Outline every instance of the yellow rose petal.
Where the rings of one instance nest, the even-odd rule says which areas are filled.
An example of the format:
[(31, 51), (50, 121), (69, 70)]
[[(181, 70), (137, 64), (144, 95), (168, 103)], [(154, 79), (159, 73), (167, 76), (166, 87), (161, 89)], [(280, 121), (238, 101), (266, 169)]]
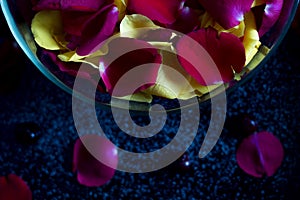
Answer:
[[(35, 40), (39, 46), (49, 50), (59, 50), (64, 48), (56, 41), (57, 38), (62, 39), (64, 38), (64, 34), (63, 27), (61, 20), (61, 15), (59, 11), (49, 10), (45, 10), (37, 13), (34, 17), (32, 21), (31, 28), (31, 30), (35, 39)], [(65, 41), (60, 42), (65, 44)]]
[[(196, 96), (204, 94), (200, 90), (204, 91), (206, 87), (199, 85), (182, 67), (179, 63), (176, 54), (172, 47), (169, 43), (169, 47), (165, 46), (163, 47), (168, 48), (166, 51), (161, 51), (162, 57), (163, 57), (163, 61), (158, 73), (156, 84), (145, 90), (143, 92), (153, 95), (159, 96), (171, 99), (176, 99), (174, 98), (183, 99), (189, 99)], [(174, 71), (181, 74), (181, 77), (174, 76)], [(169, 51), (173, 51), (173, 53)]]
[(58, 57), (61, 61), (68, 62), (77, 62), (82, 59), (86, 57), (84, 56), (79, 56), (78, 53), (77, 55), (75, 51), (68, 51), (70, 52), (66, 52), (58, 55)]
[(266, 4), (266, 0), (254, 0), (251, 7), (253, 8), (254, 7)]
[(126, 9), (128, 0), (114, 0), (114, 3), (117, 7), (119, 12), (119, 16), (117, 17), (119, 17), (119, 21), (121, 21), (124, 17), (126, 13)]
[(61, 61), (66, 62), (79, 62), (86, 63), (92, 66), (93, 67), (98, 69), (99, 67), (99, 57), (103, 55), (105, 55), (105, 53), (100, 51), (97, 51), (92, 54), (91, 54), (84, 56), (80, 56), (74, 51), (70, 51), (68, 52), (62, 53), (58, 55), (58, 57)]
[(253, 13), (251, 11), (245, 14), (245, 32), (243, 42), (244, 48), (245, 46), (246, 56), (246, 65), (247, 65), (257, 52), (259, 47), (261, 44), (258, 32), (256, 26), (255, 18)]
[[(151, 103), (152, 99), (153, 99), (152, 96), (152, 95), (142, 92), (139, 92), (128, 96), (120, 97), (116, 97), (114, 98), (125, 100), (129, 100), (138, 102), (142, 102)], [(122, 102), (119, 102), (120, 107), (121, 105), (120, 103)]]
[(121, 37), (124, 37), (137, 38), (142, 35), (145, 33), (140, 29), (138, 28), (151, 28), (155, 29), (160, 28), (160, 27), (154, 24), (150, 19), (143, 15), (138, 14), (135, 14), (131, 15), (125, 15), (125, 17), (123, 19), (120, 24), (120, 33)]

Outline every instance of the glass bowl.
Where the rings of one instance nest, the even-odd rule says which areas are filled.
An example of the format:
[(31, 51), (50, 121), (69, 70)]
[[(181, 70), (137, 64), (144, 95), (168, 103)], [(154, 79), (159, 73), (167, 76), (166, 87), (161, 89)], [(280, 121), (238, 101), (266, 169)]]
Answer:
[[(94, 100), (84, 93), (90, 83), (86, 82), (86, 87), (82, 91), (73, 91), (73, 88), (75, 77), (65, 72), (61, 71), (53, 61), (49, 59), (41, 57), (38, 50), (40, 49), (34, 40), (30, 27), (30, 22), (34, 14), (30, 11), (31, 7), (29, 2), (27, 7), (22, 4), (22, 10), (17, 0), (1, 0), (1, 7), (10, 29), (18, 43), (31, 61), (46, 77), (58, 86), (69, 93), (74, 95), (74, 92), (83, 100)], [(238, 81), (234, 80), (225, 85), (226, 89), (226, 92), (232, 92), (238, 86), (247, 82), (247, 80), (257, 73), (276, 49), (283, 39), (284, 38), (296, 12), (299, 1), (297, 0), (284, 0), (282, 11), (279, 18), (275, 24), (260, 40), (262, 44), (255, 55), (251, 60), (244, 68)], [(167, 111), (176, 110), (179, 108), (177, 99), (172, 100), (158, 97), (154, 97), (151, 103), (147, 103), (132, 101), (130, 101), (130, 109), (138, 111), (147, 111), (151, 105), (159, 103), (164, 106)], [(113, 105), (115, 107), (123, 108), (128, 103), (127, 100), (122, 100), (113, 98), (107, 93), (99, 92), (97, 89), (95, 96), (96, 104), (105, 108), (112, 106), (112, 99), (116, 101)], [(224, 87), (218, 87), (206, 94), (197, 97), (197, 102), (203, 104), (223, 91)], [(95, 79), (99, 84), (99, 77), (95, 77)], [(192, 104), (187, 101), (186, 105)]]

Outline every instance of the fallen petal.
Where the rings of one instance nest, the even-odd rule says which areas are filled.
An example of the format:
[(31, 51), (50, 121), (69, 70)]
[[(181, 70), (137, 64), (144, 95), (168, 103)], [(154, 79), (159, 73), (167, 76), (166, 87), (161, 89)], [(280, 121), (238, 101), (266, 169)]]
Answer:
[[(77, 172), (77, 179), (80, 184), (90, 187), (97, 187), (102, 185), (108, 182), (114, 175), (117, 167), (118, 159), (117, 150), (114, 144), (107, 139), (97, 135), (89, 134), (81, 137), (77, 139), (74, 146), (73, 163), (73, 172)], [(100, 161), (106, 162), (109, 166), (105, 165)]]
[(284, 152), (283, 147), (279, 139), (277, 138), (271, 133), (265, 131), (253, 134), (244, 139), (238, 148), (236, 155), (237, 162), (241, 169), (246, 172), (246, 173), (255, 177), (261, 177), (264, 175), (268, 176), (272, 176), (280, 166), (282, 162), (284, 156)]
[(32, 198), (32, 193), (30, 189), (24, 180), (16, 175), (14, 174), (8, 174), (10, 175), (3, 177), (5, 176), (0, 177), (0, 199), (7, 200), (31, 200)]

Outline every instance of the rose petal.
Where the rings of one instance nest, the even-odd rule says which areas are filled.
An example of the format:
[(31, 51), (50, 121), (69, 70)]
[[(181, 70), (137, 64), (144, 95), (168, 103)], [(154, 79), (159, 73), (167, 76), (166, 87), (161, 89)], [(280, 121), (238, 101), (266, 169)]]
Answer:
[(253, 9), (258, 20), (258, 29), (259, 35), (260, 37), (264, 35), (265, 33), (269, 31), (276, 22), (280, 16), (281, 11), (283, 6), (283, 0), (264, 0), (265, 5), (255, 7), (251, 9)]
[(259, 46), (260, 48), (261, 42), (260, 43), (259, 38), (260, 40), (256, 25), (255, 21), (255, 17), (253, 13), (251, 11), (245, 14), (245, 30), (243, 40), (243, 44), (245, 48), (246, 57), (246, 61), (245, 64), (248, 64), (251, 60), (256, 54), (258, 51)]
[(92, 0), (76, 1), (64, 0), (60, 0), (61, 8), (63, 10), (71, 10), (76, 11), (74, 10), (81, 11), (89, 11), (94, 12), (98, 10), (99, 8), (105, 4), (112, 4), (113, 2), (113, 0)]
[(35, 3), (37, 4), (33, 6), (33, 10), (39, 11), (44, 10), (57, 10), (61, 8), (60, 1), (62, 0), (40, 0)]
[[(243, 20), (239, 25), (238, 25), (232, 28), (228, 29), (224, 29), (221, 25), (216, 22), (208, 12), (204, 12), (200, 17), (200, 27), (203, 28), (207, 28), (211, 27), (215, 29), (220, 33), (221, 32), (225, 32), (230, 33), (235, 35), (239, 38), (243, 37), (244, 35), (245, 28), (245, 24)], [(247, 12), (245, 15), (246, 16)]]
[(32, 193), (30, 189), (26, 183), (21, 178), (14, 174), (9, 174), (8, 176), (4, 177), (0, 177), (0, 199), (7, 200), (31, 200), (32, 198)]
[[(96, 0), (98, 1), (92, 0), (79, 1), (63, 0), (41, 0), (32, 8), (35, 10), (39, 10), (37, 11), (44, 10), (54, 10), (52, 9), (59, 10), (64, 10), (81, 11), (94, 12), (98, 10), (103, 4), (108, 3), (108, 1), (106, 0)], [(114, 0), (109, 0), (110, 3), (114, 2), (112, 1)]]
[[(145, 32), (146, 31), (150, 31), (148, 30), (154, 29), (154, 30), (159, 28), (159, 26), (155, 25), (153, 21), (152, 21), (147, 17), (143, 15), (137, 14), (134, 14), (130, 15), (126, 15), (123, 19), (120, 24), (120, 35), (121, 37), (140, 38), (144, 36)], [(143, 29), (141, 28), (145, 28), (145, 30)]]
[(110, 37), (114, 32), (116, 24), (118, 21), (118, 11), (117, 7), (113, 5), (110, 5), (103, 8), (93, 15), (89, 20), (84, 27), (80, 40), (79, 46), (77, 50), (77, 54), (82, 56), (90, 54), (98, 50), (96, 47), (102, 42)]
[(145, 0), (130, 0), (128, 3), (128, 10), (133, 14), (141, 14), (146, 16), (152, 20), (157, 21), (163, 24), (171, 24), (176, 21), (177, 13), (182, 7), (184, 0), (165, 0), (161, 1)]
[(36, 43), (41, 47), (51, 50), (56, 50), (63, 49), (63, 47), (55, 40), (56, 36), (58, 38), (64, 38), (63, 24), (61, 22), (61, 16), (59, 11), (58, 11), (44, 10), (46, 11), (41, 11), (37, 13), (34, 17), (32, 21), (31, 30), (35, 39)]
[[(204, 85), (211, 85), (231, 81), (234, 75), (233, 70), (236, 72), (240, 72), (244, 66), (245, 62), (245, 50), (243, 45), (239, 38), (232, 34), (223, 32), (218, 35), (218, 33), (215, 29), (211, 28), (207, 28), (192, 32), (186, 36), (182, 37), (178, 42), (176, 46), (177, 52), (179, 52), (179, 55), (188, 55), (191, 60), (186, 60), (180, 56), (179, 56), (179, 60), (182, 66), (191, 76), (197, 80), (199, 84)], [(188, 37), (193, 38), (196, 42), (190, 43)], [(197, 66), (193, 66), (189, 63), (192, 62), (197, 64)], [(199, 43), (204, 49), (199, 48)], [(220, 74), (222, 79), (218, 76)], [(206, 57), (210, 55), (210, 58)]]
[(114, 4), (117, 6), (119, 13), (119, 21), (121, 21), (124, 17), (126, 13), (126, 9), (128, 0), (114, 0)]
[(183, 7), (185, 8), (180, 9), (178, 13), (178, 17), (177, 17), (175, 22), (168, 26), (166, 27), (172, 29), (184, 33), (186, 33), (190, 32), (194, 30), (198, 27), (200, 23), (199, 19), (199, 15), (196, 11), (191, 8), (187, 7)]
[(244, 139), (238, 148), (236, 156), (237, 162), (238, 164), (246, 173), (255, 177), (261, 177), (264, 175), (271, 176), (274, 174), (281, 164), (284, 156), (284, 151), (281, 143), (279, 139), (269, 132), (264, 131), (262, 132), (256, 133)]
[[(90, 187), (95, 187), (100, 186), (106, 183), (114, 176), (115, 170), (117, 167), (118, 160), (117, 151), (115, 145), (105, 138), (97, 135), (89, 134), (90, 135), (85, 135), (76, 140), (74, 147), (73, 162), (73, 172), (77, 171), (77, 179), (80, 184)], [(103, 164), (100, 160), (108, 164), (109, 166)]]
[[(205, 90), (210, 89), (200, 85), (183, 69), (178, 61), (177, 56), (175, 50), (172, 54), (173, 47), (169, 44), (169, 46), (164, 46), (165, 51), (160, 52), (163, 58), (163, 62), (159, 69), (157, 77), (156, 84), (143, 91), (145, 93), (166, 98), (171, 99), (189, 99), (193, 97), (197, 94), (201, 94)], [(178, 77), (174, 72), (174, 70), (182, 75)]]
[[(115, 96), (124, 96), (132, 94), (132, 90), (136, 89), (135, 92), (142, 90), (147, 88), (155, 83), (159, 67), (162, 61), (161, 56), (155, 48), (151, 45), (144, 41), (139, 40), (130, 38), (116, 38), (109, 43), (108, 46), (109, 51), (107, 55), (101, 57), (99, 69), (100, 69), (100, 74), (110, 94), (114, 93)], [(134, 68), (144, 64), (148, 64), (148, 66), (142, 74), (138, 74), (135, 78), (135, 80), (127, 80), (124, 84), (117, 88), (115, 86), (121, 77), (128, 72)], [(138, 88), (132, 88), (136, 86), (134, 82), (139, 82), (143, 81), (144, 84)], [(114, 60), (110, 60), (116, 55), (122, 55)], [(128, 48), (132, 49), (132, 51), (127, 51)]]
[(198, 0), (207, 12), (211, 13), (210, 14), (223, 28), (228, 29), (238, 25), (244, 18), (244, 14), (249, 11), (250, 11), (253, 0)]

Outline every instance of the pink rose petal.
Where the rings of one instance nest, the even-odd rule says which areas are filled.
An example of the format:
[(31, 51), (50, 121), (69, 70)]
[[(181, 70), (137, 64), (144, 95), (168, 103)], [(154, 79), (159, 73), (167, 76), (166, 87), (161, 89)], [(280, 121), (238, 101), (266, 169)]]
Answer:
[(250, 11), (253, 0), (198, 0), (203, 7), (223, 28), (228, 29), (238, 25), (244, 18), (244, 14), (249, 11)]
[[(179, 61), (184, 69), (194, 78), (202, 85), (209, 85), (216, 84), (222, 82), (228, 82), (232, 80), (234, 76), (233, 69), (235, 72), (239, 72), (243, 69), (245, 62), (245, 50), (243, 45), (239, 38), (232, 34), (223, 32), (219, 34), (215, 29), (211, 28), (203, 29), (189, 33), (187, 36), (182, 37), (178, 42), (176, 46), (176, 49), (179, 55), (186, 54), (193, 60), (193, 63), (197, 63), (197, 67), (192, 65), (182, 57), (178, 57)], [(203, 54), (199, 48), (199, 45), (205, 49), (214, 62), (215, 63), (210, 62), (208, 58), (207, 59), (207, 54)], [(187, 38), (188, 36), (192, 38), (196, 41), (191, 44)], [(220, 74), (222, 79), (218, 76)], [(190, 56), (194, 55), (193, 58)]]
[[(156, 48), (144, 41), (130, 38), (116, 38), (108, 44), (109, 52), (106, 56), (102, 56), (100, 59), (100, 74), (109, 93), (112, 94), (112, 93), (116, 96), (123, 96), (130, 95), (134, 89), (136, 89), (135, 92), (148, 88), (156, 82), (157, 75), (162, 59)], [(126, 83), (117, 88), (115, 86), (121, 77), (129, 71), (134, 68), (144, 64), (149, 64), (143, 73), (137, 75), (134, 80), (127, 80)], [(137, 80), (141, 80), (145, 84), (138, 88), (133, 88), (135, 86), (134, 81), (141, 82)], [(127, 48), (136, 49), (132, 51), (124, 53), (124, 49), (129, 49)], [(110, 59), (116, 55), (122, 55), (118, 58), (113, 60)]]
[(128, 8), (129, 12), (134, 13), (141, 14), (146, 16), (152, 20), (157, 21), (163, 24), (170, 24), (176, 21), (177, 13), (181, 8), (184, 2), (184, 0), (131, 0), (129, 1), (128, 2)]
[[(105, 138), (97, 135), (89, 134), (90, 135), (85, 135), (76, 140), (74, 147), (73, 162), (73, 172), (77, 171), (77, 179), (80, 184), (90, 187), (97, 187), (102, 185), (108, 182), (114, 176), (115, 170), (117, 167), (118, 160), (117, 151), (115, 145)], [(113, 167), (110, 167), (99, 161), (101, 160)], [(93, 154), (90, 153), (91, 150)]]
[(26, 183), (21, 178), (14, 174), (8, 174), (10, 175), (4, 177), (0, 177), (0, 199), (3, 200), (31, 200), (32, 198), (32, 193), (30, 189)]
[(280, 16), (282, 10), (283, 4), (283, 0), (265, 0), (265, 3), (267, 3), (263, 6), (254, 7), (253, 9), (258, 22), (258, 28), (260, 38), (262, 36), (272, 28), (272, 27), (277, 21)]
[(263, 175), (270, 176), (274, 174), (281, 164), (284, 156), (284, 152), (283, 147), (279, 139), (269, 132), (265, 131), (253, 134), (244, 139), (238, 148), (236, 156), (237, 162), (241, 169), (245, 171), (246, 173), (255, 177), (262, 177)]

